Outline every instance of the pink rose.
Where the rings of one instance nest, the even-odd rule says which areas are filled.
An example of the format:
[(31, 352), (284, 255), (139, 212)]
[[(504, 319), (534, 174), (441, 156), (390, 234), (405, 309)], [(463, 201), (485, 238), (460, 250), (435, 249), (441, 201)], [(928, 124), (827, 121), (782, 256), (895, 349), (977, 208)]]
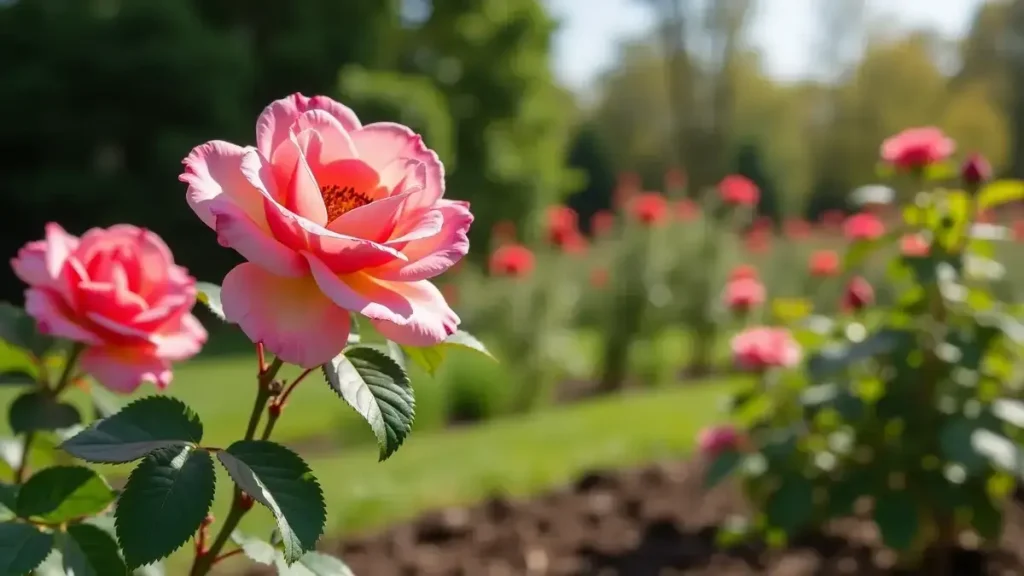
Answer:
[(185, 171), (179, 179), (188, 184), (187, 200), (198, 216), (217, 233), (218, 243), (234, 249), (249, 261), (231, 270), (223, 280), (222, 294), (226, 319), (238, 324), (247, 336), (284, 360), (308, 368), (327, 362), (345, 347), (350, 329), (350, 310), (367, 317), (382, 335), (403, 345), (422, 346), (437, 344), (456, 331), (460, 320), (430, 280), (453, 266), (469, 251), (467, 233), (473, 219), (468, 203), (444, 199), (444, 169), (436, 154), (424, 145), (422, 138), (403, 125), (388, 123), (362, 125), (352, 110), (328, 98), (296, 94), (268, 105), (257, 121), (255, 148), (213, 140), (194, 149), (184, 161)]
[(844, 292), (841, 302), (843, 310), (854, 312), (859, 311), (873, 303), (875, 298), (873, 288), (869, 282), (862, 277), (857, 276), (851, 279)]
[(802, 357), (801, 348), (786, 329), (767, 327), (756, 327), (748, 329), (733, 337), (731, 344), (731, 348), (734, 360), (737, 365), (752, 370), (763, 370), (773, 367), (792, 367), (799, 363)]
[(766, 295), (766, 291), (764, 286), (760, 281), (755, 278), (747, 277), (741, 277), (727, 282), (724, 292), (723, 298), (725, 305), (734, 312), (741, 313), (747, 312), (753, 308), (760, 305), (765, 301)]
[(868, 212), (862, 212), (849, 217), (844, 224), (844, 233), (847, 238), (851, 240), (872, 240), (880, 237), (885, 234), (885, 227), (883, 223), (875, 214)]
[(718, 185), (718, 189), (722, 199), (726, 204), (737, 205), (756, 205), (759, 199), (760, 192), (756, 184), (746, 177), (739, 175), (728, 175)]
[(712, 458), (728, 450), (735, 450), (740, 448), (741, 443), (741, 436), (734, 426), (727, 424), (710, 426), (701, 430), (697, 439), (697, 444), (699, 452), (706, 457)]
[(943, 161), (954, 153), (956, 146), (954, 141), (946, 136), (938, 127), (920, 127), (907, 129), (885, 140), (881, 148), (881, 155), (883, 160), (901, 169), (919, 169), (931, 164)]
[(124, 224), (105, 229), (94, 228), (86, 232), (81, 239), (67, 234), (56, 222), (46, 225), (45, 240), (30, 242), (11, 261), (15, 274), (30, 286), (26, 291), (26, 310), (37, 322), (41, 332), (75, 341), (87, 346), (80, 358), (80, 367), (112, 391), (131, 393), (144, 381), (154, 382), (162, 390), (172, 381), (171, 362), (188, 359), (198, 352), (207, 339), (206, 330), (190, 312), (196, 300), (195, 281), (184, 268), (176, 265), (166, 244), (153, 232)]

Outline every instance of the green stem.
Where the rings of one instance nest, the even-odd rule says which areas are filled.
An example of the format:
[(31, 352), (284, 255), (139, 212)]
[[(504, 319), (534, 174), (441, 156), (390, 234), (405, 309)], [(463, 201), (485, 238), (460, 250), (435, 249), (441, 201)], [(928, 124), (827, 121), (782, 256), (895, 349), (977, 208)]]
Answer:
[[(189, 575), (194, 576), (205, 576), (215, 563), (220, 552), (241, 520), (251, 507), (251, 504), (245, 504), (245, 494), (236, 485), (231, 508), (218, 534), (208, 550), (198, 551)], [(255, 436), (256, 430), (260, 422), (262, 414), (272, 396), (271, 385), (283, 364), (282, 360), (275, 357), (272, 363), (258, 375), (258, 392), (248, 424), (244, 440), (252, 440)]]
[[(40, 382), (44, 393), (54, 398), (58, 397), (69, 385), (73, 379), (71, 378), (79, 356), (85, 348), (82, 344), (76, 343), (70, 351), (59, 379), (53, 388), (45, 388), (45, 381)], [(15, 472), (14, 482), (21, 485), (26, 479), (29, 468), (29, 460), (31, 448), (36, 436), (34, 432), (30, 432), (25, 435), (22, 445), (21, 461)]]

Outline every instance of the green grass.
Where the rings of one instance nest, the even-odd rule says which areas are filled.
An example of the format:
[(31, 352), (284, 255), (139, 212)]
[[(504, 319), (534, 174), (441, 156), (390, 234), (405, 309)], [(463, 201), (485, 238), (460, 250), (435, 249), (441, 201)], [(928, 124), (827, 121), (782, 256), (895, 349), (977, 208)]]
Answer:
[[(378, 464), (376, 450), (366, 447), (331, 456), (309, 458), (312, 469), (323, 487), (329, 513), (326, 533), (333, 535), (371, 530), (409, 518), (430, 509), (479, 501), (493, 494), (528, 495), (562, 484), (584, 471), (596, 467), (621, 467), (689, 453), (698, 429), (721, 418), (721, 396), (735, 385), (735, 381), (721, 381), (612, 397), (544, 410), (519, 418), (501, 419), (469, 428), (412, 435), (407, 442), (390, 460)], [(257, 534), (267, 534), (273, 521), (266, 511), (258, 507), (243, 521), (243, 529)], [(227, 478), (221, 473), (213, 513), (223, 518), (231, 495)], [(174, 567), (185, 561), (191, 552), (187, 550), (174, 559)]]

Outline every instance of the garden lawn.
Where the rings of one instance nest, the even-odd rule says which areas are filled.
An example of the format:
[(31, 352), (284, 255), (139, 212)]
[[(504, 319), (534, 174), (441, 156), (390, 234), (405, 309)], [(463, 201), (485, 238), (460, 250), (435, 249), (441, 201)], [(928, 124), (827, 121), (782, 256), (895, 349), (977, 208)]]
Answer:
[[(579, 474), (594, 467), (626, 467), (662, 458), (683, 456), (691, 450), (698, 429), (721, 418), (722, 396), (740, 382), (735, 379), (616, 396), (543, 410), (520, 418), (499, 419), (473, 427), (412, 435), (390, 460), (378, 464), (376, 448), (362, 447), (337, 455), (310, 455), (308, 459), (323, 488), (329, 513), (326, 531), (331, 536), (379, 528), (434, 508), (477, 502), (493, 494), (530, 495), (570, 481)], [(269, 513), (258, 505), (243, 523), (243, 530), (259, 535), (267, 535), (273, 523)], [(226, 474), (219, 470), (217, 497), (212, 512), (223, 519), (231, 492)], [(178, 570), (191, 554), (190, 544), (171, 561)], [(226, 567), (243, 565), (232, 560), (225, 563)], [(280, 425), (289, 426), (287, 413)]]

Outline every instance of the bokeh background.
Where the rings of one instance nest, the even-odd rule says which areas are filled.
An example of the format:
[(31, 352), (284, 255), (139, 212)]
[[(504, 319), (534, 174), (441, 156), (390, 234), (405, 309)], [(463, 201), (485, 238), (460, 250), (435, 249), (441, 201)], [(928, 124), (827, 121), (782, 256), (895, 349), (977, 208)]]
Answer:
[[(436, 376), (413, 372), (419, 403), (415, 434), (392, 460), (377, 465), (372, 436), (325, 388), (305, 384), (278, 430), (282, 438), (309, 457), (326, 486), (332, 535), (377, 528), (426, 510), (501, 493), (531, 493), (564, 483), (588, 467), (625, 465), (688, 453), (698, 428), (716, 419), (715, 401), (733, 383), (724, 343), (730, 328), (713, 306), (714, 293), (690, 299), (689, 278), (720, 274), (742, 261), (759, 265), (773, 296), (802, 302), (809, 294), (807, 259), (813, 251), (844, 246), (838, 221), (856, 209), (849, 201), (850, 190), (875, 182), (879, 142), (906, 127), (936, 124), (964, 150), (985, 154), (1001, 177), (1024, 178), (1024, 0), (297, 0), (0, 0), (0, 253), (11, 255), (55, 219), (72, 233), (126, 221), (157, 231), (197, 278), (217, 283), (240, 258), (222, 247), (185, 204), (180, 162), (193, 146), (214, 138), (250, 144), (258, 114), (267, 103), (291, 93), (327, 94), (353, 107), (364, 121), (397, 120), (421, 132), (447, 167), (447, 197), (471, 201), (475, 218), (467, 262), (438, 281), (469, 329), (482, 337), (502, 362), (454, 353)], [(233, 329), (204, 314), (213, 338), (200, 358), (178, 368), (172, 391), (201, 410), (212, 439), (229, 440), (244, 423), (252, 377), (251, 343)], [(699, 209), (693, 202), (731, 173), (751, 179), (761, 191), (754, 221), (759, 234), (714, 239), (728, 248), (719, 271), (694, 270)], [(663, 195), (666, 226), (642, 235), (627, 201), (645, 190)], [(491, 255), (514, 242), (531, 252), (530, 271), (498, 274)], [(561, 206), (569, 206), (580, 236), (567, 243), (551, 237)], [(6, 266), (0, 274), (0, 299), (21, 303), (23, 288)], [(637, 242), (645, 242), (648, 267), (640, 274), (627, 267)], [(1010, 269), (1004, 289), (1011, 296), (1024, 289), (1024, 273)], [(1013, 224), (1019, 214), (1005, 211), (987, 218)], [(819, 305), (834, 306), (837, 287)]]

